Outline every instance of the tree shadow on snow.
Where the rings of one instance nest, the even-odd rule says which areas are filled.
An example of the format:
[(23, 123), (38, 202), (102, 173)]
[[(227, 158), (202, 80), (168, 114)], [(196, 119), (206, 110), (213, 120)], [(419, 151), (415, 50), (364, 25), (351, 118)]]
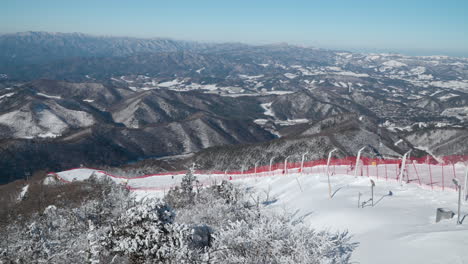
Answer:
[(336, 189), (331, 196), (332, 199), (336, 194), (336, 193), (345, 187), (348, 187), (348, 185), (344, 186), (342, 186)]
[(266, 206), (267, 206), (275, 203), (279, 200), (275, 198), (276, 199), (272, 199), (262, 202), (262, 204)]

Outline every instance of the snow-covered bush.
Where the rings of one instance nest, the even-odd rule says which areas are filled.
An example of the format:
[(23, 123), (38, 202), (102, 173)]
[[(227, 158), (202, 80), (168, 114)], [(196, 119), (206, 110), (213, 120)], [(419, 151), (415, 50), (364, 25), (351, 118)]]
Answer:
[[(9, 216), (10, 224), (0, 230), (0, 235), (8, 238), (0, 241), (0, 263), (99, 263), (106, 263), (102, 248), (99, 239), (102, 235), (105, 227), (113, 220), (129, 208), (133, 201), (128, 195), (128, 191), (111, 182), (93, 179), (86, 182), (79, 182), (61, 186), (47, 186), (43, 189), (50, 197), (42, 203), (49, 203), (42, 211), (39, 207), (36, 212), (30, 212), (23, 214), (21, 209)], [(27, 199), (17, 204), (18, 207), (29, 206), (29, 202), (35, 203), (37, 193), (31, 193)], [(52, 193), (58, 196), (51, 197)]]
[(346, 232), (342, 233), (329, 233), (324, 231), (318, 232), (302, 223), (294, 223), (291, 218), (278, 215), (273, 215), (265, 214), (258, 218), (257, 221), (249, 222), (244, 221), (230, 222), (222, 229), (215, 233), (214, 242), (212, 248), (213, 253), (212, 258), (214, 262), (231, 263), (342, 263), (348, 263), (352, 252), (357, 245), (350, 242), (350, 238)]
[(198, 194), (193, 205), (189, 207), (179, 208), (176, 222), (192, 226), (204, 224), (209, 226), (209, 243), (204, 252), (211, 263), (348, 263), (352, 252), (357, 245), (350, 242), (350, 237), (347, 232), (337, 233), (331, 233), (323, 231), (316, 231), (291, 215), (286, 213), (282, 214), (273, 213), (262, 203), (261, 199), (254, 191), (236, 186), (229, 182), (223, 182), (222, 184), (204, 189)]
[(177, 222), (194, 226), (203, 225), (207, 225), (216, 230), (225, 225), (226, 223), (244, 220), (251, 221), (257, 217), (258, 217), (258, 207), (253, 203), (247, 190), (236, 187), (231, 183), (223, 180), (222, 184), (202, 189), (196, 197), (195, 202), (189, 206), (179, 208), (177, 212)]
[(103, 240), (106, 248), (113, 252), (123, 255), (128, 255), (133, 263), (143, 263), (148, 260), (155, 261), (159, 263), (173, 263), (177, 260), (181, 261), (188, 258), (190, 252), (189, 247), (189, 243), (191, 235), (191, 230), (183, 224), (173, 224), (175, 215), (171, 208), (157, 200), (149, 200), (138, 206), (128, 210), (113, 224)]

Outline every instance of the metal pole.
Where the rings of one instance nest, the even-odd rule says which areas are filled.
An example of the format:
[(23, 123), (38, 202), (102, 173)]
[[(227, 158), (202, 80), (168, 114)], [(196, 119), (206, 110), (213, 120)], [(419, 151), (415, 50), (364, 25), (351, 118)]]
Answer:
[(303, 172), (303, 167), (305, 156), (309, 153), (307, 152), (302, 155), (301, 164), (301, 168), (300, 166), (301, 170), (301, 175)]
[(403, 177), (406, 167), (406, 161), (407, 157), (411, 152), (411, 150), (409, 151), (403, 155), (402, 160), (400, 172), (399, 177), (399, 183), (402, 184)]
[(374, 192), (375, 182), (373, 180), (369, 180), (371, 181), (371, 196), (372, 208), (374, 205)]
[(467, 191), (468, 187), (468, 165), (467, 165), (465, 174), (464, 185), (465, 185), (464, 188), (464, 200), (466, 201), (468, 198), (468, 189)]
[(257, 166), (259, 162), (258, 160), (255, 164), (255, 169), (254, 176), (257, 176)]
[(457, 179), (453, 179), (453, 183), (454, 183), (458, 190), (458, 203), (457, 220), (457, 224), (461, 224), (460, 219), (461, 203), (461, 186), (458, 180)]
[(290, 156), (288, 156), (285, 158), (284, 165), (284, 174), (287, 175), (287, 161)]
[(332, 154), (334, 154), (332, 153), (338, 150), (336, 148), (329, 152), (329, 153), (327, 161), (327, 165), (326, 170), (328, 182), (329, 198), (332, 198), (332, 193), (330, 179), (329, 166)]
[(272, 163), (274, 159), (274, 158), (273, 156), (270, 160), (269, 170), (271, 173), (272, 169)]
[(356, 160), (355, 171), (354, 176), (357, 177), (357, 173), (360, 160), (361, 152), (367, 147), (362, 147), (358, 152)]
[(459, 184), (458, 189), (458, 211), (457, 215), (458, 217), (457, 224), (461, 224), (460, 217), (461, 217), (460, 212), (461, 214), (460, 210), (461, 212), (461, 187)]

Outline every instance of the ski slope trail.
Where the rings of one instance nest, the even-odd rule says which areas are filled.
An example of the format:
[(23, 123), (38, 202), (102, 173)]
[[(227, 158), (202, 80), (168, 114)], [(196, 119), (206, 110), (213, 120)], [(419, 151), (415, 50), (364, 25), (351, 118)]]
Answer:
[[(329, 199), (327, 177), (323, 175), (296, 175), (279, 176), (241, 180), (242, 183), (254, 188), (264, 194), (268, 193), (271, 200), (277, 201), (268, 206), (273, 210), (293, 212), (299, 218), (304, 217), (304, 221), (316, 229), (341, 230), (348, 230), (353, 236), (353, 240), (360, 243), (353, 256), (352, 260), (356, 263), (468, 263), (468, 220), (461, 225), (456, 225), (456, 217), (435, 224), (436, 209), (442, 207), (457, 212), (457, 193), (438, 190), (430, 190), (414, 184), (404, 184), (374, 179), (376, 186), (374, 190), (375, 205), (358, 208), (358, 193), (362, 194), (360, 201), (367, 201), (371, 196), (370, 178), (356, 177), (344, 175), (338, 175), (331, 178), (333, 198)], [(468, 202), (462, 205), (461, 216), (468, 214)]]
[[(319, 230), (348, 230), (353, 236), (353, 241), (360, 243), (352, 258), (353, 263), (462, 263), (468, 263), (468, 219), (460, 225), (456, 224), (457, 215), (450, 219), (435, 224), (436, 208), (445, 208), (457, 212), (458, 193), (449, 184), (444, 192), (440, 187), (432, 190), (430, 186), (413, 183), (400, 183), (394, 180), (387, 181), (383, 178), (337, 174), (330, 177), (333, 197), (329, 199), (327, 178), (325, 173), (293, 173), (285, 175), (278, 171), (271, 174), (264, 174), (259, 177), (254, 175), (196, 174), (198, 179), (204, 186), (225, 180), (231, 180), (235, 183), (254, 188), (263, 199), (268, 196), (271, 202), (267, 207), (271, 210), (293, 213), (297, 219), (303, 218), (306, 223)], [(113, 181), (123, 184), (140, 199), (147, 197), (162, 197), (169, 188), (180, 183), (184, 173), (177, 173), (150, 175), (132, 178), (111, 175), (103, 171), (93, 169), (79, 168), (54, 174), (64, 181), (85, 180), (93, 174), (99, 177), (110, 177)], [(367, 201), (371, 198), (371, 179), (375, 180), (374, 199), (374, 206), (369, 202), (363, 207), (358, 208), (358, 204)], [(468, 215), (468, 202), (462, 202), (461, 217)]]

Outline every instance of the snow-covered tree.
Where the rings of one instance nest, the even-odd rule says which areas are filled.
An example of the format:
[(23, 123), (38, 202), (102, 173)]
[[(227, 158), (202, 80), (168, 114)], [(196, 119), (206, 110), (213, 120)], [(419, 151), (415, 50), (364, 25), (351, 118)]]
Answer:
[(184, 259), (190, 253), (189, 244), (191, 230), (184, 225), (173, 223), (175, 215), (171, 208), (157, 200), (149, 200), (138, 206), (129, 209), (113, 224), (104, 239), (104, 245), (111, 251), (123, 255), (128, 255), (134, 263), (142, 263), (146, 260), (156, 261), (162, 263)]
[(186, 206), (195, 204), (195, 198), (197, 194), (194, 189), (196, 182), (197, 184), (197, 179), (193, 172), (193, 167), (187, 171), (187, 172), (182, 179), (181, 185), (174, 188), (169, 191), (164, 200), (170, 205), (175, 208), (180, 208)]

